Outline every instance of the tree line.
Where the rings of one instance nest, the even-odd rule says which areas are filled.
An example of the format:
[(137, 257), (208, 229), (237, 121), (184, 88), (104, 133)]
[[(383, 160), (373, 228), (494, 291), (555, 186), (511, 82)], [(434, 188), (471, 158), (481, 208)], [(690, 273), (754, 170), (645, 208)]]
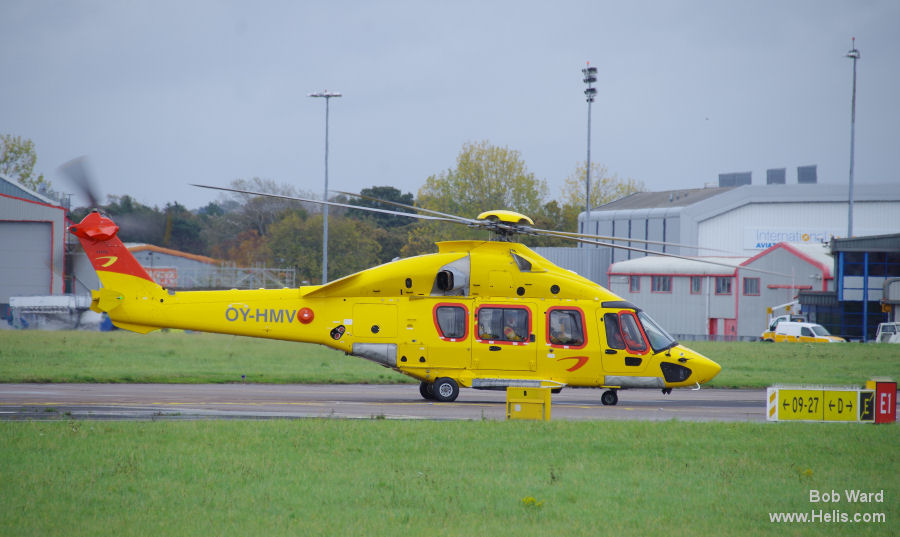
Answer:
[[(243, 266), (294, 267), (300, 280), (318, 284), (321, 277), (321, 263), (323, 216), (320, 204), (232, 193), (193, 211), (174, 201), (161, 208), (147, 206), (127, 195), (111, 196), (98, 208), (118, 223), (122, 241), (146, 243), (211, 257)], [(372, 186), (359, 191), (365, 196), (472, 218), (490, 209), (508, 209), (530, 216), (538, 228), (577, 232), (577, 216), (585, 207), (584, 164), (579, 165), (565, 180), (562, 194), (551, 198), (547, 183), (530, 172), (518, 151), (484, 142), (464, 143), (454, 167), (428, 177), (415, 196), (390, 186)], [(453, 239), (488, 239), (487, 232), (441, 222), (433, 222), (361, 210), (330, 207), (329, 212), (329, 280), (334, 279), (399, 258), (437, 251), (434, 242)], [(41, 184), (45, 190), (51, 185), (42, 175), (34, 175), (34, 147), (28, 140), (4, 135), (0, 172), (30, 188)], [(643, 184), (633, 179), (620, 179), (596, 163), (592, 168), (591, 206), (597, 206), (643, 189)], [(255, 178), (232, 181), (231, 186), (237, 189), (316, 199), (313, 194), (270, 180)], [(351, 205), (405, 211), (376, 201), (339, 195), (330, 200)], [(550, 237), (525, 237), (521, 239), (530, 246), (573, 246), (572, 242)], [(88, 207), (72, 209), (70, 218), (77, 222), (90, 211)]]

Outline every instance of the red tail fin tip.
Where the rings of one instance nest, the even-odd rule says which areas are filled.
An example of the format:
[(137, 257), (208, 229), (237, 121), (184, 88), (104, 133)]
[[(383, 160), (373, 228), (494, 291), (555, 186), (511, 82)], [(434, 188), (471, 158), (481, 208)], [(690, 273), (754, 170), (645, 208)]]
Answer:
[(83, 219), (80, 223), (69, 227), (70, 232), (82, 239), (87, 239), (95, 241), (105, 241), (110, 239), (117, 235), (119, 227), (110, 219), (101, 215), (98, 211), (94, 210)]

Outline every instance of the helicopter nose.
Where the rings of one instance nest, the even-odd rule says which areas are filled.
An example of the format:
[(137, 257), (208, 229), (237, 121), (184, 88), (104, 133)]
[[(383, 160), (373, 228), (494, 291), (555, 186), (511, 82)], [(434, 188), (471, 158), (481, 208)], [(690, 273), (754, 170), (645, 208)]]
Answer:
[(709, 381), (717, 375), (722, 369), (718, 363), (703, 356), (696, 356), (698, 357), (691, 361), (695, 376), (692, 380), (696, 380), (696, 383), (703, 384)]

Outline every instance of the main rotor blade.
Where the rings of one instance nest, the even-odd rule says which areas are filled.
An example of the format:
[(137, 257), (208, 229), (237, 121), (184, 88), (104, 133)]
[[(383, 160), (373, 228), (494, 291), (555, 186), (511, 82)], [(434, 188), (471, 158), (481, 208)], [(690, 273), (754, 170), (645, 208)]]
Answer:
[[(735, 255), (734, 252), (718, 249), (678, 243), (662, 241), (655, 241), (643, 239), (620, 237), (597, 235), (585, 234), (535, 228), (529, 228), (538, 235), (543, 234), (562, 238), (566, 238), (575, 240), (581, 238), (586, 239), (616, 242), (635, 242), (644, 244), (668, 246), (694, 249)], [(610, 247), (619, 248), (624, 248), (623, 246), (613, 245)]]
[(366, 210), (390, 215), (407, 217), (417, 219), (437, 221), (445, 221), (453, 223), (461, 223), (456, 220), (431, 216), (367, 207), (362, 207), (348, 204), (283, 195), (222, 187), (196, 184), (191, 184), (191, 186), (229, 192), (298, 201), (345, 208)]
[(604, 246), (638, 252), (647, 254), (673, 258), (727, 267), (736, 270), (744, 270), (789, 278), (792, 276), (788, 274), (741, 266), (740, 264), (732, 264), (695, 257), (691, 257), (668, 253), (654, 251), (638, 248), (617, 245), (613, 245), (609, 243), (584, 239), (574, 238), (572, 239), (582, 243)]
[[(457, 222), (473, 225), (482, 225), (478, 220), (458, 216), (433, 210), (378, 198), (357, 193), (346, 192), (337, 190), (331, 190), (334, 192), (345, 195), (352, 196), (367, 200), (412, 210), (422, 213), (427, 213), (432, 215), (456, 220)], [(359, 207), (364, 209), (366, 207)]]

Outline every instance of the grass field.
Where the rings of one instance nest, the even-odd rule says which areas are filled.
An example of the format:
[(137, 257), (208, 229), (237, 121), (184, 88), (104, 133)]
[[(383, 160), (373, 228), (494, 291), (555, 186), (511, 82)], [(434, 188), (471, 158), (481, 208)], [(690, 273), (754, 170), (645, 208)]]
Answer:
[[(108, 332), (0, 331), (0, 382), (97, 382), (198, 383), (254, 382), (269, 383), (390, 383), (413, 382), (409, 378), (370, 362), (319, 346), (214, 334), (162, 333), (140, 335), (122, 331)], [(778, 383), (858, 385), (875, 376), (900, 379), (900, 345), (876, 344), (812, 344), (737, 342), (690, 342), (686, 344), (717, 361), (724, 369), (708, 386), (715, 387), (763, 387)]]
[[(0, 423), (0, 534), (5, 536), (190, 535), (387, 535), (586, 536), (607, 535), (895, 535), (900, 509), (900, 482), (897, 478), (900, 432), (896, 426), (654, 422), (432, 422), (369, 420), (277, 420), (263, 421)], [(885, 513), (885, 523), (772, 523), (769, 512), (819, 512)], [(850, 503), (843, 498), (846, 488), (883, 493), (882, 503)], [(810, 503), (810, 490), (840, 493), (838, 503)]]
[[(304, 420), (119, 422), (85, 421), (0, 422), (0, 536), (257, 535), (516, 535), (894, 535), (900, 509), (900, 428), (893, 426), (792, 423), (579, 422), (456, 422), (308, 419)], [(241, 382), (311, 383), (410, 382), (408, 378), (371, 363), (316, 346), (207, 334), (159, 333), (144, 336), (128, 333), (0, 331), (0, 382)], [(724, 365), (713, 386), (765, 386), (777, 383), (859, 384), (873, 376), (900, 377), (900, 347), (884, 345), (811, 345), (695, 342), (688, 344)], [(772, 523), (770, 513), (833, 514), (884, 513), (884, 523)], [(861, 504), (844, 500), (845, 489), (883, 493), (884, 502)], [(838, 503), (810, 503), (810, 490), (840, 494)]]

